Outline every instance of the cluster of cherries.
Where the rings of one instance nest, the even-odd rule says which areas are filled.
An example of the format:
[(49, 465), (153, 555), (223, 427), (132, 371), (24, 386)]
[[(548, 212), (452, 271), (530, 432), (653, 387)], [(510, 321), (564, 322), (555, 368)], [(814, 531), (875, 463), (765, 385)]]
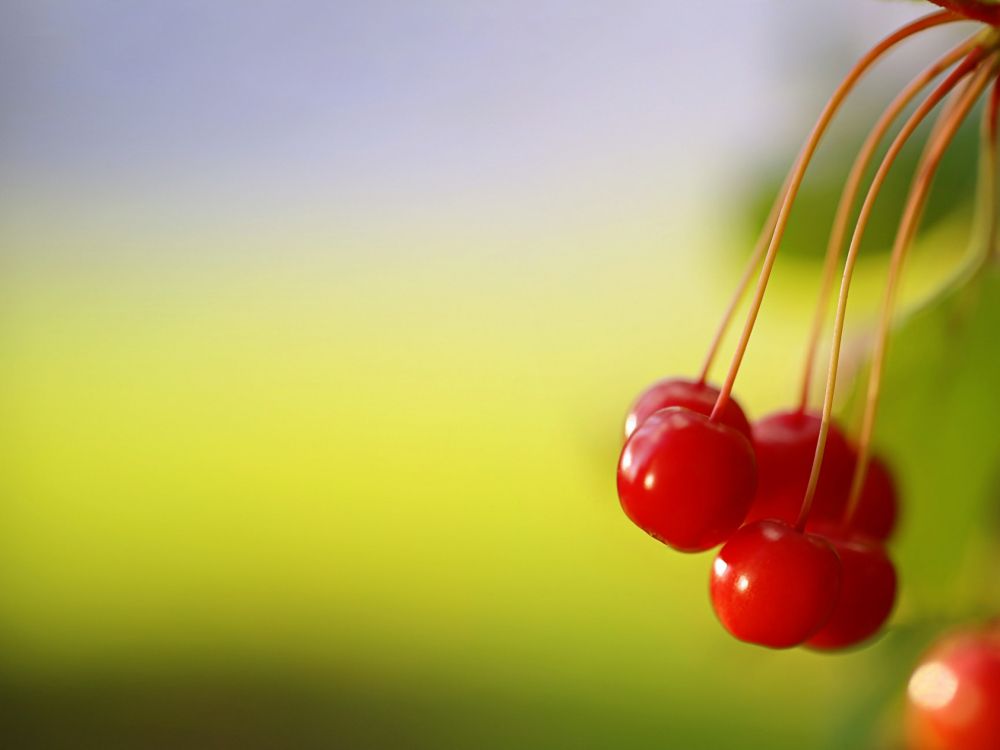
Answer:
[[(960, 278), (973, 279), (991, 263), (1000, 263), (1000, 179), (1000, 0), (932, 0), (945, 8), (908, 24), (880, 42), (857, 63), (831, 97), (786, 180), (697, 378), (660, 380), (642, 393), (629, 410), (617, 472), (618, 495), (626, 515), (650, 536), (679, 551), (693, 553), (720, 548), (711, 567), (710, 591), (713, 608), (724, 627), (739, 640), (774, 648), (804, 647), (831, 652), (861, 644), (876, 635), (888, 620), (896, 599), (897, 575), (885, 547), (898, 521), (899, 499), (891, 470), (871, 449), (888, 340), (902, 268), (920, 224), (938, 165), (962, 123), (991, 85), (993, 90), (983, 111), (981, 190), (986, 213), (982, 248)], [(977, 31), (924, 70), (894, 98), (873, 128), (850, 171), (833, 223), (806, 358), (801, 396), (796, 406), (751, 423), (732, 394), (792, 208), (809, 164), (829, 124), (856, 83), (893, 47), (920, 32), (957, 21), (977, 21)], [(1000, 750), (1000, 628), (1000, 624), (947, 637), (930, 652), (909, 681), (909, 745), (922, 750)], [(926, 142), (894, 240), (871, 357), (862, 420), (851, 440), (832, 416), (850, 285), (865, 229), (890, 169), (923, 122), (940, 105), (941, 113)], [(811, 379), (836, 275), (843, 259), (822, 408), (810, 407)], [(715, 354), (756, 275), (745, 323), (725, 378), (715, 387), (708, 378)], [(881, 146), (904, 114), (906, 118), (886, 149)], [(880, 154), (882, 159), (863, 192), (870, 168)], [(920, 94), (939, 78), (943, 78), (919, 101)]]
[(618, 491), (623, 509), (634, 523), (658, 540), (682, 552), (703, 552), (724, 543), (712, 566), (711, 593), (714, 608), (724, 626), (738, 639), (774, 648), (786, 648), (803, 644), (826, 651), (857, 645), (877, 632), (890, 615), (896, 595), (896, 574), (884, 545), (896, 525), (898, 499), (891, 473), (883, 461), (872, 460), (857, 507), (848, 512), (847, 502), (856, 462), (855, 450), (837, 427), (830, 429), (810, 513), (802, 514), (822, 419), (809, 410), (781, 411), (751, 424), (735, 400), (727, 399), (713, 420), (720, 390), (704, 382), (668, 378), (653, 385), (637, 399), (626, 419), (626, 440), (618, 468)]

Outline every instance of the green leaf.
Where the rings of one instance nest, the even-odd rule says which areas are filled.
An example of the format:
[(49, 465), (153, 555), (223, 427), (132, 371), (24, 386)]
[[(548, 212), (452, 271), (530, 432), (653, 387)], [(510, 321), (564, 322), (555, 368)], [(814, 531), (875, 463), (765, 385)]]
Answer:
[(990, 267), (968, 284), (949, 293), (910, 317), (894, 334), (891, 342), (875, 439), (898, 471), (903, 499), (903, 529), (896, 552), (903, 578), (903, 596), (925, 616), (938, 616), (974, 605), (991, 586), (991, 572), (976, 569), (975, 560), (994, 534), (997, 481), (1000, 474), (1000, 358), (996, 349), (1000, 327), (1000, 270)]
[[(820, 261), (825, 253), (834, 213), (849, 168), (864, 137), (868, 122), (874, 122), (877, 114), (873, 109), (853, 121), (848, 134), (831, 138), (817, 157), (798, 196), (782, 247), (783, 257), (797, 256)], [(970, 117), (958, 134), (939, 168), (938, 182), (949, 186), (947, 191), (939, 191), (928, 207), (923, 222), (924, 229), (929, 230), (940, 222), (967, 220), (974, 198), (976, 182), (975, 174), (967, 167), (976, 160), (979, 149), (979, 137), (975, 117)], [(866, 231), (863, 246), (865, 256), (890, 250), (910, 186), (911, 178), (921, 153), (922, 136), (902, 152), (883, 187)], [(784, 179), (789, 155), (783, 152), (760, 167), (756, 176), (748, 181), (748, 191), (743, 197), (743, 215), (746, 234), (752, 237), (763, 225)], [(881, 153), (869, 169), (870, 177), (881, 158)]]

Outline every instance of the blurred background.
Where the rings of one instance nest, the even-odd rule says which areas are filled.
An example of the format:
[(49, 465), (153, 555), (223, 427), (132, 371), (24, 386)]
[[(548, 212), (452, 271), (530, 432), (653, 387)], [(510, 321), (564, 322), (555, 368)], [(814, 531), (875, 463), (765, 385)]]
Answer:
[[(3, 0), (0, 4), (0, 696), (5, 747), (194, 748), (853, 748), (890, 745), (909, 666), (955, 569), (926, 554), (929, 534), (964, 534), (972, 515), (949, 525), (930, 505), (909, 508), (898, 551), (905, 581), (925, 580), (923, 598), (905, 588), (891, 635), (849, 656), (767, 651), (734, 642), (715, 621), (706, 593), (710, 555), (679, 556), (642, 534), (621, 514), (613, 485), (622, 418), (633, 395), (656, 377), (695, 373), (774, 189), (835, 82), (867, 46), (930, 7), (915, 2), (754, 0), (746, 3), (430, 2)], [(827, 222), (852, 149), (893, 91), (967, 29), (941, 29), (899, 51), (858, 93), (813, 174), (737, 389), (755, 417), (793, 400)], [(975, 127), (960, 140), (910, 275), (906, 299), (919, 302), (965, 251), (975, 156)], [(862, 331), (875, 299), (896, 214), (888, 209), (861, 270), (852, 322)]]

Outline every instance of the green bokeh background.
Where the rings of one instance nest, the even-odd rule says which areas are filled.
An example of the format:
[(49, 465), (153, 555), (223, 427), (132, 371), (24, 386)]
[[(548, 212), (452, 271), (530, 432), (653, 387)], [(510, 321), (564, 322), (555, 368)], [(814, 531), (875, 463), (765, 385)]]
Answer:
[[(0, 229), (0, 698), (8, 709), (3, 732), (8, 747), (676, 748), (686, 750), (892, 747), (908, 669), (926, 641), (952, 617), (982, 606), (982, 587), (967, 566), (989, 552), (967, 540), (984, 511), (992, 456), (983, 453), (961, 504), (935, 503), (918, 473), (937, 443), (914, 453), (915, 409), (937, 394), (887, 395), (882, 445), (901, 466), (908, 507), (897, 549), (904, 585), (894, 629), (872, 648), (840, 656), (758, 650), (732, 640), (717, 625), (705, 594), (710, 557), (674, 554), (630, 526), (618, 508), (613, 482), (622, 414), (634, 394), (657, 376), (695, 371), (752, 238), (748, 225), (778, 160), (787, 161), (823, 93), (789, 94), (796, 126), (776, 119), (774, 148), (719, 166), (707, 138), (687, 145), (716, 174), (740, 174), (732, 183), (705, 181), (687, 161), (676, 172), (667, 152), (632, 150), (625, 132), (604, 147), (624, 168), (590, 162), (524, 196), (488, 171), (474, 174), (471, 199), (452, 189), (421, 196), (362, 194), (354, 203), (313, 184), (308, 162), (287, 173), (269, 161), (249, 179), (282, 186), (303, 182), (312, 202), (238, 188), (255, 155), (240, 150), (224, 185), (184, 182), (196, 159), (159, 171), (116, 174), (77, 164), (67, 177), (45, 161), (17, 160), (27, 147), (9, 135), (12, 164)], [(794, 391), (816, 280), (815, 254), (828, 172), (845, 163), (856, 127), (846, 124), (803, 198), (807, 218), (795, 229), (739, 383), (739, 395), (753, 417), (786, 403)], [(916, 250), (903, 299), (910, 308), (929, 298), (966, 252), (969, 213), (955, 195), (968, 195), (971, 129), (942, 183), (946, 199)], [(857, 279), (848, 365), (857, 368), (885, 264), (877, 237)], [(940, 340), (917, 325), (889, 381), (905, 384), (922, 371), (942, 383)], [(27, 35), (54, 28), (79, 45), (96, 44), (54, 2), (39, 17), (14, 4), (4, 14)], [(873, 14), (862, 1), (847, 3), (844, 46), (854, 50), (916, 11), (910, 6), (879, 9), (877, 26), (857, 32), (854, 13)], [(994, 366), (986, 326), (960, 349), (980, 353), (970, 372)], [(972, 375), (954, 403), (982, 403), (982, 378)], [(583, 29), (601, 25), (619, 16), (589, 6)], [(504, 15), (538, 21), (526, 6)], [(14, 57), (26, 74), (37, 59)]]

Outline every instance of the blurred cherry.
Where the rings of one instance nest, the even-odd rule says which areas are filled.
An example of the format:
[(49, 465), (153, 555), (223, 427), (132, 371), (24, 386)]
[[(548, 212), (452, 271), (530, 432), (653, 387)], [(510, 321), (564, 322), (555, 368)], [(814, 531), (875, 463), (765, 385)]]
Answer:
[[(765, 519), (777, 519), (793, 525), (797, 522), (808, 483), (817, 444), (821, 419), (819, 414), (806, 411), (775, 412), (753, 424), (753, 439), (758, 465), (758, 484), (756, 496), (747, 518), (748, 522)], [(843, 433), (835, 423), (830, 425), (819, 480), (810, 516), (810, 522), (838, 521), (844, 512), (855, 463), (854, 452)]]
[(891, 614), (896, 599), (897, 579), (895, 569), (884, 548), (879, 542), (856, 535), (845, 537), (839, 534), (824, 535), (839, 555), (842, 568), (842, 586), (832, 615), (824, 627), (806, 642), (809, 647), (819, 650), (840, 650), (860, 644), (877, 634)]
[[(650, 386), (638, 397), (629, 410), (625, 423), (625, 435), (626, 439), (651, 415), (661, 409), (673, 406), (681, 406), (707, 416), (712, 413), (720, 391), (715, 387), (706, 383), (678, 378), (669, 378), (658, 381)], [(751, 439), (751, 428), (749, 422), (742, 409), (735, 399), (729, 398), (719, 420)]]
[(889, 539), (896, 527), (899, 504), (897, 489), (891, 472), (888, 466), (881, 458), (874, 456), (870, 462), (860, 498), (850, 522), (851, 529), (876, 540), (885, 541)]
[(997, 750), (1000, 746), (1000, 631), (996, 627), (988, 629), (970, 629), (946, 636), (933, 647), (913, 673), (908, 685), (907, 726), (910, 750)]

